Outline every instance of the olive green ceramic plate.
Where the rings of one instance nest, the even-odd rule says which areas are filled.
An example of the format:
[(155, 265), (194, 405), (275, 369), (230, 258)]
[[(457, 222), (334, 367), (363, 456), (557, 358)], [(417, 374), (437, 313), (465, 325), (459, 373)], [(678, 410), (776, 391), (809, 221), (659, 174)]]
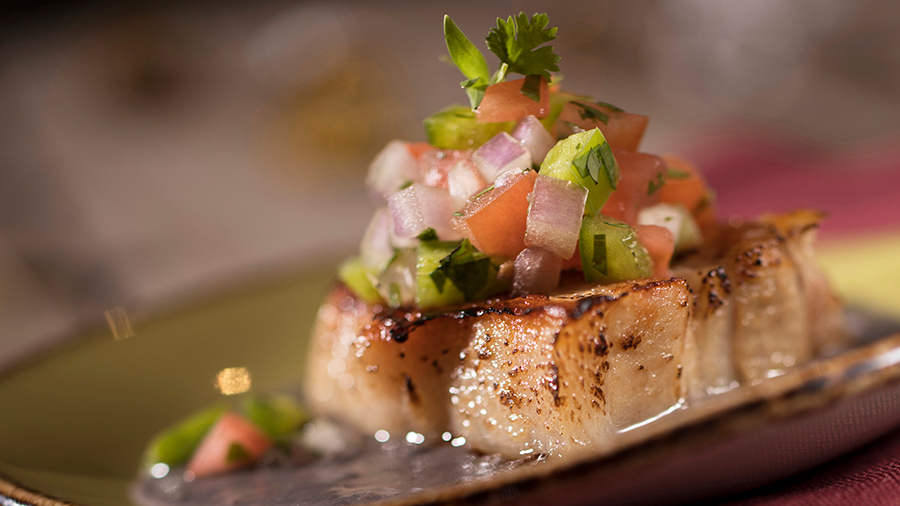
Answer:
[(195, 482), (172, 496), (151, 479), (134, 482), (143, 446), (156, 431), (188, 413), (221, 398), (214, 385), (218, 371), (239, 366), (248, 370), (254, 391), (295, 386), (301, 376), (306, 336), (332, 271), (327, 268), (312, 276), (299, 276), (247, 290), (127, 325), (124, 313), (112, 313), (115, 330), (106, 326), (61, 349), (0, 375), (0, 505), (77, 503), (82, 505), (177, 504), (195, 506), (220, 503), (253, 505), (397, 503), (410, 504), (460, 500), (491, 502), (515, 499), (539, 504), (551, 499), (573, 504), (615, 501), (626, 497), (631, 501), (689, 500), (703, 494), (731, 492), (756, 486), (807, 468), (868, 442), (898, 424), (900, 409), (900, 337), (886, 337), (900, 329), (895, 323), (856, 313), (857, 348), (836, 358), (820, 361), (764, 383), (717, 396), (713, 402), (676, 413), (623, 435), (615, 453), (575, 463), (534, 462), (509, 463), (469, 454), (462, 448), (405, 445), (385, 448), (370, 441), (359, 454), (306, 467), (255, 470)]

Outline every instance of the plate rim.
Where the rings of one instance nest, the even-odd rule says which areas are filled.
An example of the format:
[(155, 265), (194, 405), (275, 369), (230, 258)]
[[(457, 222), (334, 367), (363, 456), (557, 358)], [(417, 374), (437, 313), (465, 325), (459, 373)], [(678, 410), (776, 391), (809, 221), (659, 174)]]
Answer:
[[(411, 498), (381, 501), (377, 503), (394, 506), (414, 504), (441, 504), (462, 499), (482, 503), (492, 500), (506, 486), (515, 484), (526, 491), (537, 487), (542, 482), (580, 474), (589, 468), (598, 468), (635, 459), (646, 458), (652, 447), (666, 441), (676, 443), (691, 431), (701, 431), (704, 425), (734, 423), (735, 414), (745, 411), (755, 416), (752, 423), (744, 425), (737, 430), (748, 432), (764, 425), (771, 420), (790, 420), (826, 408), (847, 398), (862, 395), (900, 382), (900, 357), (892, 363), (878, 364), (879, 359), (891, 352), (900, 352), (900, 332), (892, 332), (874, 340), (843, 351), (834, 356), (817, 358), (782, 376), (744, 387), (741, 398), (727, 406), (705, 413), (698, 407), (694, 415), (683, 423), (624, 445), (605, 455), (585, 455), (554, 466), (542, 473), (512, 474), (500, 483), (470, 485), (463, 493), (448, 494), (447, 486)], [(0, 503), (4, 506), (86, 506), (31, 489), (0, 472)], [(0, 370), (0, 381), (43, 361), (91, 342), (91, 333), (102, 329), (101, 325), (72, 333), (69, 339), (27, 356)], [(766, 410), (799, 395), (814, 396), (823, 392), (830, 394), (818, 402), (795, 409), (789, 409), (769, 419), (760, 416)], [(235, 291), (228, 291), (220, 296), (198, 300), (181, 308), (185, 310), (236, 295)], [(883, 317), (877, 313), (865, 312), (871, 318)], [(705, 437), (705, 444), (722, 434)], [(779, 381), (791, 381), (787, 386), (779, 385)], [(165, 311), (152, 317), (173, 313)], [(889, 318), (897, 323), (900, 319)], [(260, 284), (255, 289), (270, 283)]]

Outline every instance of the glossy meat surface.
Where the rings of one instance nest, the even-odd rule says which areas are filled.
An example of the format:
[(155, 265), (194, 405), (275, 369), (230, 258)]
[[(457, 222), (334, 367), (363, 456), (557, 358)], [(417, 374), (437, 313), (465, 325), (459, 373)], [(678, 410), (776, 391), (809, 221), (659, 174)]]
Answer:
[(644, 280), (572, 290), (569, 294), (498, 299), (440, 311), (390, 310), (362, 303), (343, 286), (335, 286), (321, 308), (314, 335), (306, 385), (309, 402), (318, 413), (338, 417), (369, 433), (386, 429), (394, 439), (413, 431), (435, 441), (448, 432), (453, 439), (462, 436), (475, 449), (512, 458), (528, 455), (568, 455), (584, 451), (600, 451), (616, 433), (711, 394), (779, 374), (841, 344), (840, 308), (811, 256), (818, 216), (812, 213), (793, 213), (738, 227), (722, 227), (716, 241), (682, 260), (673, 278)]

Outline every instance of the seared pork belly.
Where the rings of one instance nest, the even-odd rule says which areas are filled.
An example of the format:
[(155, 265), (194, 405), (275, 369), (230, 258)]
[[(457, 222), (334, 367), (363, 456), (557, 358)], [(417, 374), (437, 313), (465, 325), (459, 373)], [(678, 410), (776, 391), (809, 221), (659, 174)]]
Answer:
[(554, 296), (527, 296), (431, 314), (414, 311), (377, 314), (342, 287), (335, 287), (322, 309), (313, 349), (307, 386), (311, 404), (320, 412), (341, 418), (370, 433), (383, 429), (393, 434), (414, 431), (433, 439), (446, 431), (465, 437), (475, 448), (512, 457), (530, 454), (563, 453), (602, 446), (612, 433), (659, 414), (679, 404), (686, 394), (682, 359), (691, 303), (690, 291), (683, 279), (638, 281), (602, 286), (577, 294)]
[(716, 239), (697, 253), (689, 256), (673, 269), (675, 275), (686, 279), (695, 296), (687, 354), (690, 395), (694, 398), (728, 389), (740, 383), (751, 383), (784, 373), (787, 369), (824, 353), (831, 353), (844, 344), (844, 338), (841, 305), (833, 295), (815, 259), (813, 248), (821, 215), (809, 210), (768, 217), (737, 227), (722, 226)]
[(454, 437), (463, 436), (474, 449), (513, 458), (525, 455), (566, 455), (603, 448), (617, 432), (715, 392), (777, 375), (841, 343), (840, 305), (835, 301), (811, 255), (818, 217), (811, 213), (793, 213), (738, 227), (722, 227), (717, 239), (683, 260), (672, 278), (642, 280), (575, 290), (568, 294), (497, 299), (439, 311), (392, 310), (363, 303), (341, 284), (334, 287), (321, 308), (313, 339), (306, 385), (309, 403), (319, 413), (344, 420), (369, 433), (385, 429), (395, 438), (413, 430), (431, 441), (447, 431)]

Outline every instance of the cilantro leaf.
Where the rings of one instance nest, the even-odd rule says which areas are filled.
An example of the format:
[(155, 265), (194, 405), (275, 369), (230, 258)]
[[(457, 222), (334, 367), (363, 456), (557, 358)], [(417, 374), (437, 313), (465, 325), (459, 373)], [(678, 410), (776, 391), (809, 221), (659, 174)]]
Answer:
[(484, 95), (484, 91), (490, 83), (491, 77), (484, 55), (465, 35), (446, 14), (444, 20), (444, 28), (445, 40), (450, 57), (453, 62), (467, 79), (460, 84), (464, 88), (469, 98), (472, 109), (477, 108)]
[(429, 227), (416, 237), (421, 241), (437, 241), (438, 237), (436, 231), (432, 228)]
[(442, 293), (446, 281), (449, 280), (464, 296), (467, 301), (474, 300), (477, 294), (484, 289), (490, 278), (490, 272), (493, 266), (489, 257), (475, 248), (468, 240), (464, 239), (452, 252), (441, 260), (437, 268), (429, 275), (438, 289)]
[(600, 176), (600, 170), (603, 170), (613, 190), (617, 188), (619, 176), (619, 169), (608, 143), (604, 142), (591, 148), (586, 152), (573, 160), (573, 164), (583, 178), (590, 178), (595, 184), (599, 184)]
[(540, 102), (541, 99), (540, 94), (541, 77), (537, 75), (529, 75), (524, 80), (520, 91), (525, 96), (536, 102)]
[(486, 85), (490, 77), (489, 70), (485, 58), (481, 52), (465, 35), (450, 18), (447, 14), (444, 17), (444, 32), (446, 44), (451, 59), (467, 79), (479, 79)]
[(551, 71), (555, 72), (559, 71), (558, 63), (561, 58), (555, 54), (553, 46), (537, 47), (556, 38), (557, 28), (545, 28), (549, 22), (547, 14), (535, 14), (529, 19), (526, 13), (522, 12), (515, 17), (511, 16), (506, 20), (497, 18), (497, 27), (491, 29), (486, 40), (489, 49), (498, 56), (500, 60), (508, 65), (510, 71), (525, 75), (539, 75), (549, 80)]
[(602, 107), (609, 109), (615, 112), (624, 112), (624, 110), (623, 109), (611, 104), (604, 102), (600, 101), (596, 101), (595, 104)]
[(588, 120), (599, 121), (607, 125), (610, 118), (608, 115), (589, 105), (581, 102), (573, 101), (571, 103), (579, 108), (579, 114), (582, 120)]
[(662, 172), (657, 174), (656, 180), (651, 179), (648, 183), (647, 196), (652, 195), (659, 190), (665, 185), (666, 181), (664, 177)]
[(688, 172), (682, 171), (675, 169), (669, 169), (666, 173), (666, 179), (687, 179), (691, 177)]

